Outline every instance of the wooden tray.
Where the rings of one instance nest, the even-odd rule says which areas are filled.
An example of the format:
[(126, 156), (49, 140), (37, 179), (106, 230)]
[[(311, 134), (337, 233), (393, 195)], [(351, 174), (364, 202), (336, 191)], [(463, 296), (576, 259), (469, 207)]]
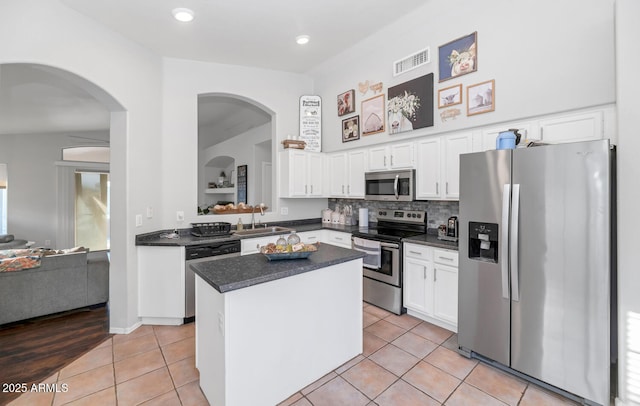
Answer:
[(285, 149), (291, 148), (294, 149), (304, 149), (306, 145), (306, 142), (302, 140), (283, 140), (282, 143), (283, 144)]

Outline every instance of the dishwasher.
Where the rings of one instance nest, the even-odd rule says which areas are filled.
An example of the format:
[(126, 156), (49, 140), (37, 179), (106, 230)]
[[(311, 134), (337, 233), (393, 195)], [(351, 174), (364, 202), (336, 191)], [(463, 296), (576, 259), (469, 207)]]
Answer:
[(190, 265), (195, 263), (216, 260), (236, 256), (240, 256), (241, 250), (241, 245), (240, 240), (227, 240), (216, 242), (208, 242), (204, 244), (185, 246), (185, 257), (186, 261), (185, 268), (185, 314), (184, 323), (195, 321), (195, 274)]

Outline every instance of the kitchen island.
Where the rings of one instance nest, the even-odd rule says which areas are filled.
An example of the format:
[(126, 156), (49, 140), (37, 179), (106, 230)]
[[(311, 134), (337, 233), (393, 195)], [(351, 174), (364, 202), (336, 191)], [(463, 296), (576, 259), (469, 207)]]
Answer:
[(261, 253), (190, 265), (196, 274), (196, 366), (200, 373), (200, 386), (211, 405), (274, 405), (323, 376), (362, 352), (362, 253), (322, 243), (308, 259), (270, 261)]

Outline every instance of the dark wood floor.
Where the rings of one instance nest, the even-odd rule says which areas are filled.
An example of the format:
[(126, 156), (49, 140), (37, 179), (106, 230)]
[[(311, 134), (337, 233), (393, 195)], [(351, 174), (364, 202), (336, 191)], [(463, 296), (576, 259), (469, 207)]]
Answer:
[[(24, 383), (29, 385), (40, 382), (70, 363), (111, 336), (109, 332), (108, 311), (106, 306), (76, 310), (60, 314), (0, 326), (0, 385), (11, 383)], [(0, 388), (0, 405), (4, 405), (19, 396), (19, 393), (7, 393)]]

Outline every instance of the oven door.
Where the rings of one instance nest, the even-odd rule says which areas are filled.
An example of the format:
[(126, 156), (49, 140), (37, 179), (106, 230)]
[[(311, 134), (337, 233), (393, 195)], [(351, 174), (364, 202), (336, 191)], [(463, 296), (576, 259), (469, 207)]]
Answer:
[(383, 242), (381, 242), (380, 259), (380, 267), (376, 269), (365, 267), (363, 267), (363, 275), (368, 278), (386, 283), (397, 287), (401, 287), (400, 256), (400, 249), (399, 244)]
[(411, 170), (403, 171), (371, 172), (365, 174), (365, 197), (367, 200), (388, 201), (413, 201), (415, 185), (414, 178), (414, 172)]

